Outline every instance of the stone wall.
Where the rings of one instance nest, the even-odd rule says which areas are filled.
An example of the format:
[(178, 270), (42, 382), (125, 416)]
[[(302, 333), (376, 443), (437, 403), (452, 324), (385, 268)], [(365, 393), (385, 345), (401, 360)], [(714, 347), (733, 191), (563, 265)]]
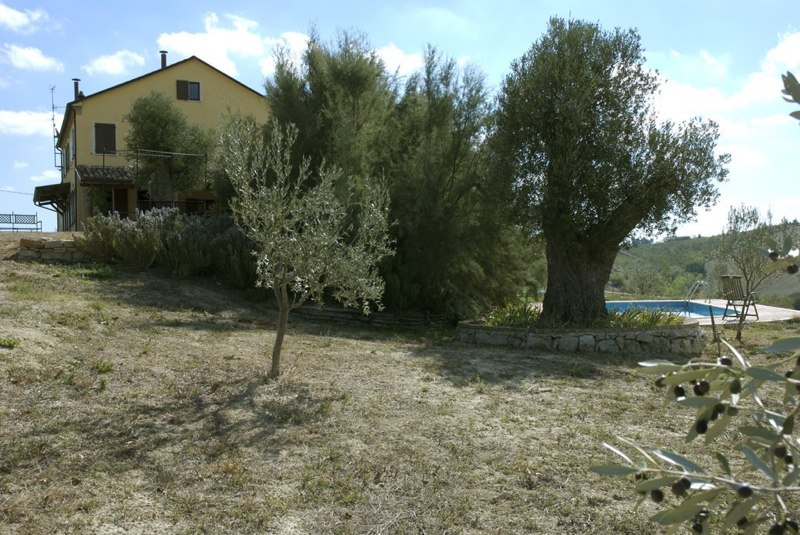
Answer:
[(29, 239), (25, 238), (20, 240), (20, 250), (18, 256), (19, 259), (39, 260), (44, 261), (75, 262), (81, 262), (85, 260), (84, 254), (79, 251), (75, 245), (74, 240), (70, 239), (57, 239), (39, 238)]
[(492, 327), (469, 321), (459, 322), (457, 329), (456, 340), (481, 345), (486, 345), (543, 351), (573, 352), (590, 353), (665, 354), (683, 354), (696, 355), (701, 353), (705, 344), (705, 334), (696, 320), (687, 320), (685, 324), (679, 326), (634, 330), (585, 329), (561, 330), (528, 329), (504, 327)]

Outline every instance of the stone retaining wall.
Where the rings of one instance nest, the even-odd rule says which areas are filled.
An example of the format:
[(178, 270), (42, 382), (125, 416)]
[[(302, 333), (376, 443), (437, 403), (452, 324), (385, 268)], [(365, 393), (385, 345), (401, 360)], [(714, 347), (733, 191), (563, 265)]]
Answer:
[(457, 340), (480, 345), (486, 345), (543, 351), (575, 352), (588, 353), (666, 354), (683, 354), (696, 355), (701, 353), (705, 344), (705, 334), (696, 320), (688, 320), (683, 325), (639, 330), (578, 329), (572, 330), (551, 330), (502, 327), (491, 327), (469, 321), (459, 322), (456, 335)]
[(38, 238), (34, 239), (21, 239), (18, 258), (25, 259), (47, 261), (72, 262), (81, 262), (86, 259), (83, 253), (79, 251), (75, 245), (74, 240), (70, 239), (59, 239)]

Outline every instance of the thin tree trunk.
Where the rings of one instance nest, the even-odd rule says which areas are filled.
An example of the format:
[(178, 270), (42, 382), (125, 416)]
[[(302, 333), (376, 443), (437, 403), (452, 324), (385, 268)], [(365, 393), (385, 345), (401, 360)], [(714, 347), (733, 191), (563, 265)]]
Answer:
[(618, 248), (605, 249), (601, 243), (589, 247), (577, 245), (566, 249), (563, 245), (555, 247), (550, 244), (555, 240), (548, 239), (546, 250), (548, 271), (546, 292), (544, 298), (542, 315), (543, 319), (564, 323), (583, 325), (588, 325), (597, 319), (606, 315), (604, 292)]
[(288, 295), (288, 289), (286, 284), (282, 284), (274, 290), (278, 303), (279, 310), (275, 341), (273, 347), (271, 364), (271, 368), (268, 377), (274, 379), (280, 375), (280, 362), (282, 345), (288, 322), (288, 318), (290, 309)]

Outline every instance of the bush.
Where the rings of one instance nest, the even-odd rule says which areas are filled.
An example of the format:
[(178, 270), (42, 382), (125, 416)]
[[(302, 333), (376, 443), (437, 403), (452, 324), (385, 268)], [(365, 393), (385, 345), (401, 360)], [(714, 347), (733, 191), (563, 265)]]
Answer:
[(100, 215), (88, 218), (83, 225), (84, 236), (76, 236), (74, 241), (77, 248), (89, 258), (98, 262), (109, 263), (115, 258), (114, 246), (113, 248), (114, 237), (117, 232), (121, 222), (118, 214), (114, 213), (108, 216)]
[[(621, 312), (611, 311), (588, 327), (621, 329), (628, 328), (648, 328), (683, 324), (684, 319), (681, 315), (655, 310), (645, 310), (632, 309)], [(505, 307), (493, 309), (486, 317), (485, 324), (492, 326), (504, 326), (524, 328), (567, 328), (575, 326), (567, 324), (542, 323), (540, 310), (526, 303), (505, 305)]]
[(155, 263), (169, 271), (173, 277), (182, 278), (216, 273), (231, 284), (240, 287), (251, 287), (256, 279), (256, 263), (252, 254), (253, 245), (235, 225), (229, 216), (212, 217), (183, 215), (176, 208), (162, 208), (138, 213), (135, 220), (121, 219), (118, 214), (100, 215), (89, 218), (84, 226), (84, 237), (76, 237), (76, 245), (91, 259), (100, 262), (122, 261), (138, 270), (145, 270)]
[(143, 271), (152, 266), (161, 248), (161, 243), (159, 230), (153, 222), (146, 219), (138, 220), (142, 213), (137, 211), (137, 220), (121, 219), (115, 212), (114, 216), (119, 220), (117, 229), (112, 238), (112, 245), (115, 255), (136, 271)]

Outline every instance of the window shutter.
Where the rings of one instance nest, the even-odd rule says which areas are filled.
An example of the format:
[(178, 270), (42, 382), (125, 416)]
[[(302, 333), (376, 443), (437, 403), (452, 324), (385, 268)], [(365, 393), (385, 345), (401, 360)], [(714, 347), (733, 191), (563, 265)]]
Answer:
[(189, 96), (189, 82), (184, 80), (177, 80), (177, 99), (182, 100), (188, 100)]
[(106, 153), (116, 153), (116, 124), (98, 123), (95, 126), (95, 153), (99, 154)]

